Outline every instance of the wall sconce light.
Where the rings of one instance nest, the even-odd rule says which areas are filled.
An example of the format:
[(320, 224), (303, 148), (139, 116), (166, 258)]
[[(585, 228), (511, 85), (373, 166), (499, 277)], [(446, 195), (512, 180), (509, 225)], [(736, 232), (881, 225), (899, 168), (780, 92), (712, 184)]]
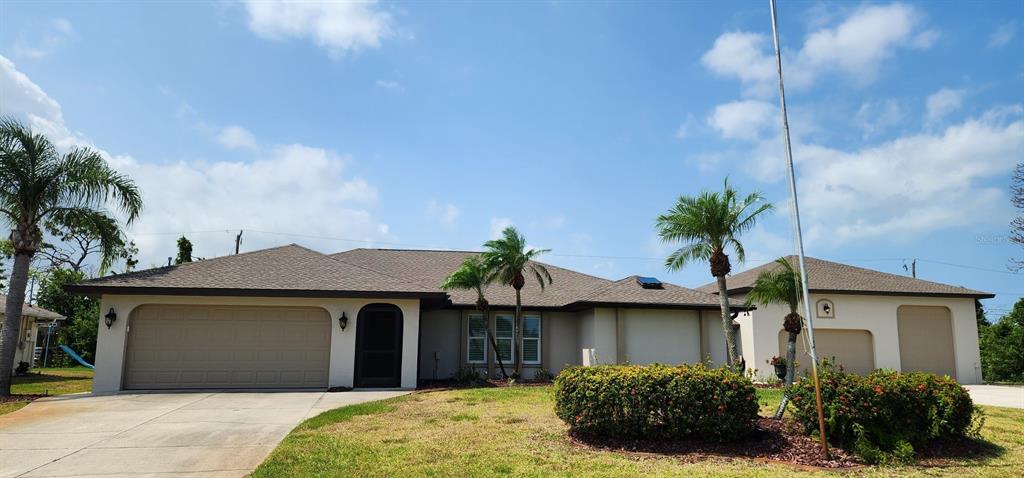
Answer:
[(112, 307), (104, 317), (105, 324), (109, 330), (113, 324), (117, 320), (117, 316), (115, 311)]
[(341, 330), (343, 331), (346, 329), (348, 322), (348, 318), (345, 313), (344, 310), (341, 315), (338, 319)]

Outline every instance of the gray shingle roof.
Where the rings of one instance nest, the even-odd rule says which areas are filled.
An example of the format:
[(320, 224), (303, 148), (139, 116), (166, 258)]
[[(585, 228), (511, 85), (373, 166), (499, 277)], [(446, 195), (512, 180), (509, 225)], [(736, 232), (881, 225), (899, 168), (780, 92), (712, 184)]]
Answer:
[[(604, 303), (676, 306), (717, 307), (719, 302), (716, 296), (666, 283), (664, 290), (649, 290), (641, 288), (636, 282), (634, 276), (618, 281), (613, 281), (542, 263), (548, 269), (552, 277), (552, 283), (541, 290), (534, 279), (529, 276), (522, 292), (523, 306), (558, 308), (579, 304)], [(331, 255), (341, 261), (373, 268), (392, 275), (400, 275), (410, 280), (436, 287), (469, 256), (480, 253), (463, 251), (409, 250), (392, 249), (356, 249)], [(492, 283), (485, 291), (485, 296), (493, 307), (510, 307), (515, 305), (515, 291), (510, 287)], [(463, 306), (475, 305), (476, 291), (456, 291), (448, 291), (453, 304)]]
[(167, 293), (174, 291), (183, 294), (208, 295), (231, 294), (255, 295), (259, 294), (293, 296), (302, 295), (344, 296), (356, 294), (365, 295), (374, 293), (396, 295), (435, 295), (442, 298), (436, 287), (430, 287), (361, 266), (336, 260), (327, 255), (296, 245), (283, 246), (240, 254), (88, 280), (68, 288), (74, 292), (139, 293)]
[[(22, 311), (22, 315), (39, 319), (52, 320), (60, 320), (65, 318), (61, 314), (39, 307), (23, 304)], [(0, 317), (4, 316), (4, 311), (2, 308), (6, 303), (7, 299), (7, 295), (0, 294)]]
[[(72, 292), (89, 293), (208, 295), (325, 296), (418, 296), (438, 299), (449, 298), (454, 306), (475, 306), (476, 291), (442, 291), (439, 284), (469, 256), (478, 252), (381, 249), (358, 249), (327, 255), (293, 244), (286, 246), (90, 280), (67, 288)], [(568, 308), (611, 304), (675, 307), (718, 307), (717, 296), (666, 283), (663, 290), (650, 290), (639, 287), (634, 276), (618, 281), (612, 281), (543, 263), (552, 275), (553, 283), (542, 290), (530, 277), (522, 291), (523, 306), (537, 308)], [(484, 291), (493, 307), (511, 307), (515, 305), (515, 291), (511, 287), (493, 284)]]
[[(823, 292), (917, 296), (934, 296), (980, 298), (992, 298), (994, 294), (970, 289), (857, 267), (805, 256), (809, 289), (813, 292)], [(753, 285), (759, 273), (766, 270), (773, 270), (780, 266), (773, 262), (727, 277), (727, 286), (730, 294), (748, 292)], [(711, 283), (697, 288), (702, 291), (712, 293), (718, 292), (716, 283)], [(793, 266), (797, 267), (797, 256), (791, 255), (785, 257)]]

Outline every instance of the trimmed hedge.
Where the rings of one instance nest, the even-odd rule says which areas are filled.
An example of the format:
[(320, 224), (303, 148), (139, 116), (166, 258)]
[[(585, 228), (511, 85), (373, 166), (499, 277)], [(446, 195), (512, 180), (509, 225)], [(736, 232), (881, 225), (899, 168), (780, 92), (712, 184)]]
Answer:
[[(905, 462), (912, 460), (914, 449), (936, 438), (976, 435), (982, 421), (980, 409), (975, 408), (967, 390), (951, 378), (922, 372), (901, 373), (890, 370), (878, 370), (866, 376), (846, 373), (825, 362), (819, 369), (819, 375), (827, 435), (832, 443), (848, 448), (870, 463)], [(813, 381), (808, 375), (789, 388), (795, 418), (808, 434), (817, 433), (818, 423)]]
[(727, 441), (745, 436), (755, 429), (759, 408), (753, 383), (741, 374), (722, 368), (712, 369), (702, 364), (675, 366), (656, 365), (645, 366), (611, 365), (569, 367), (560, 372), (555, 382), (556, 414), (569, 425), (571, 430), (584, 435), (619, 438), (670, 439), (696, 438), (714, 441)]

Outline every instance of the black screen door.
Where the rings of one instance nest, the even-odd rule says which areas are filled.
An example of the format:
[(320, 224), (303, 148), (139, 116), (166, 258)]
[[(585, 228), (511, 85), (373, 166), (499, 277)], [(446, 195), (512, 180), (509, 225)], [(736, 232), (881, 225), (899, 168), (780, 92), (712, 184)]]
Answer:
[(360, 310), (357, 320), (356, 355), (355, 362), (355, 387), (399, 387), (401, 382), (402, 322), (402, 312), (397, 306), (385, 304), (374, 304), (366, 306)]

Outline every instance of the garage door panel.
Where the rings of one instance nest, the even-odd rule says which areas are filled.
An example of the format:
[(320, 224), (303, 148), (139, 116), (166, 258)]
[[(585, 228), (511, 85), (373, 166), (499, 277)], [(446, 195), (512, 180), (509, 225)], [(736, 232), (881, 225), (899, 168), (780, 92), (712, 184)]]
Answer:
[[(816, 344), (816, 351), (819, 358), (826, 358), (841, 366), (847, 371), (863, 375), (870, 373), (875, 369), (873, 338), (870, 332), (866, 330), (850, 329), (820, 329), (816, 328), (814, 332)], [(809, 371), (812, 360), (805, 348), (806, 339), (802, 332), (798, 337), (796, 359), (798, 363), (797, 376)], [(788, 332), (781, 330), (778, 335), (779, 345), (779, 356), (785, 357), (788, 337)]]
[(956, 378), (954, 347), (951, 312), (948, 308), (935, 306), (900, 306), (897, 312), (901, 367), (903, 372), (923, 371)]
[(330, 318), (324, 310), (309, 308), (261, 308), (243, 307), (143, 306), (133, 312), (126, 356), (125, 389), (213, 388), (318, 388), (327, 386), (330, 340)]

